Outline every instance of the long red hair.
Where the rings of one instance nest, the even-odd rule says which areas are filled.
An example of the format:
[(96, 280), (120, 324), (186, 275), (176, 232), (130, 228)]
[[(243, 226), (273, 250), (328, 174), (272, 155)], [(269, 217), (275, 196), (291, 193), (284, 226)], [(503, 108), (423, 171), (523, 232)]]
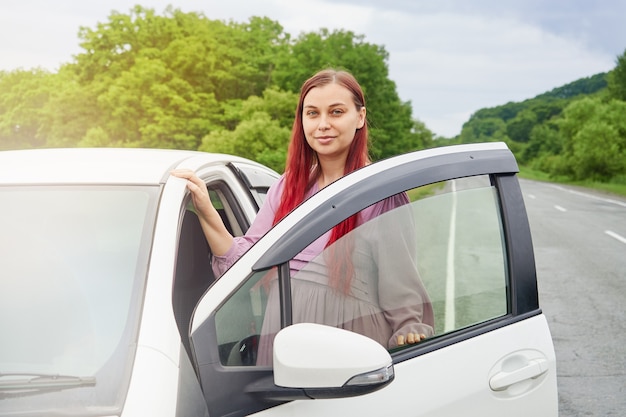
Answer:
[[(333, 83), (343, 86), (351, 92), (357, 111), (365, 107), (365, 98), (361, 87), (353, 75), (345, 71), (328, 69), (318, 72), (303, 83), (293, 125), (286, 163), (284, 187), (280, 203), (274, 218), (274, 225), (304, 200), (306, 194), (319, 178), (321, 171), (316, 153), (308, 144), (305, 137), (302, 120), (304, 99), (311, 89), (324, 86)], [(350, 288), (350, 284), (354, 271), (351, 256), (346, 256), (352, 245), (342, 245), (342, 249), (332, 247), (329, 253), (329, 283), (333, 288), (340, 289), (347, 293)], [(368, 136), (367, 121), (362, 128), (358, 129), (350, 146), (344, 170), (344, 175), (349, 173), (366, 165), (370, 162), (368, 146)], [(356, 227), (358, 214), (355, 214), (337, 225), (332, 230), (327, 248)]]

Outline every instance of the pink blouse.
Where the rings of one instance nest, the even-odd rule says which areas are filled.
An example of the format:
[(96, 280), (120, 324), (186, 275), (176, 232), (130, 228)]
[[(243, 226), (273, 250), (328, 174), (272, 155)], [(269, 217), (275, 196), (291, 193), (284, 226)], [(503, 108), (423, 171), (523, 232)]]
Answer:
[[(284, 184), (284, 174), (268, 191), (265, 201), (249, 229), (243, 236), (235, 237), (232, 246), (223, 256), (214, 256), (212, 265), (215, 276), (219, 277), (273, 226), (274, 217), (279, 206)], [(400, 193), (366, 208), (360, 212), (359, 224), (365, 223), (379, 215), (409, 202), (406, 194)], [(331, 231), (329, 230), (310, 245), (293, 259), (290, 263), (290, 267), (294, 270), (299, 270), (307, 264), (316, 256), (323, 251), (330, 237)], [(305, 200), (319, 191), (317, 183), (305, 194)]]

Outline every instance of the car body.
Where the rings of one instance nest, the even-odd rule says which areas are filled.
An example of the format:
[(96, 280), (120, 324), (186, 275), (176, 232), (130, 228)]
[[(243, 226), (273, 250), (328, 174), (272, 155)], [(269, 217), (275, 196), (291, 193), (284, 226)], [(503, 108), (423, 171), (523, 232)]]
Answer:
[[(0, 152), (0, 308), (0, 415), (171, 416), (212, 416), (396, 415), (557, 416), (556, 360), (549, 330), (539, 305), (532, 242), (513, 155), (502, 142), (444, 147), (405, 154), (374, 163), (325, 187), (287, 215), (218, 278), (211, 269), (211, 256), (184, 180), (168, 175), (174, 168), (190, 168), (206, 183), (213, 201), (233, 235), (240, 236), (248, 229), (278, 174), (254, 162), (233, 156), (187, 151), (136, 149), (55, 149)], [(290, 261), (338, 223), (376, 203), (398, 195), (406, 195), (410, 203), (381, 214), (352, 231), (352, 251), (370, 251), (353, 263), (384, 264), (386, 256), (407, 249), (414, 268), (389, 262), (385, 273), (352, 282), (375, 292), (382, 301), (390, 290), (401, 297), (415, 284), (425, 287), (435, 316), (431, 334), (421, 343), (389, 347), (338, 323), (297, 318), (304, 303), (294, 296), (309, 267), (290, 269)], [(269, 364), (257, 365), (261, 329), (271, 313), (279, 324)], [(267, 282), (274, 284), (278, 298), (268, 297)]]

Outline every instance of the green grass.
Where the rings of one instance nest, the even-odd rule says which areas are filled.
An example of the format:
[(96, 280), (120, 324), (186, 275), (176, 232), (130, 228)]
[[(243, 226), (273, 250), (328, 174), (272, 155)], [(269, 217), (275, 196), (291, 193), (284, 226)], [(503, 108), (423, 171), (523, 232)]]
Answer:
[(520, 166), (520, 170), (519, 177), (539, 181), (551, 182), (577, 186), (613, 194), (626, 197), (626, 177), (619, 178), (611, 182), (583, 181), (576, 181), (563, 177), (554, 177), (544, 172), (531, 169), (527, 167)]
[(408, 196), (411, 202), (425, 198), (436, 194), (437, 190), (442, 189), (445, 183), (433, 183), (435, 184), (430, 184), (417, 188), (406, 191)]

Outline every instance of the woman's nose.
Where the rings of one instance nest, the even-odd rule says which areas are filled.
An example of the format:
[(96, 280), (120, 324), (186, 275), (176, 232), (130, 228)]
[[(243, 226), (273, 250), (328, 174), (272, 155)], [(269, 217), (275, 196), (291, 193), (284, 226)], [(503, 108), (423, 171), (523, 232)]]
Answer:
[(319, 122), (318, 129), (324, 131), (329, 129), (330, 128), (330, 124), (327, 117), (323, 115), (322, 115), (319, 120)]

